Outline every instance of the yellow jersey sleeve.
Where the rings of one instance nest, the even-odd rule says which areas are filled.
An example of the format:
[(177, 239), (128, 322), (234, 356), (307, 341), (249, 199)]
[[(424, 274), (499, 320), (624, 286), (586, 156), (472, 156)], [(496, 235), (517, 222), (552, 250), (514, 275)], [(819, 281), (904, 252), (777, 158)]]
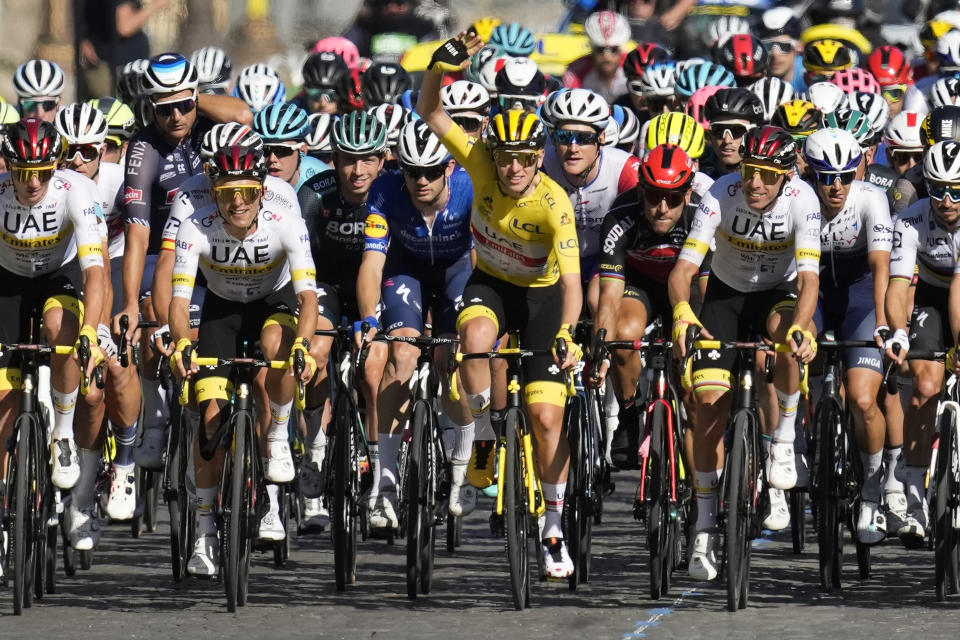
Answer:
[(549, 196), (554, 202), (549, 220), (552, 228), (554, 239), (554, 251), (556, 255), (558, 268), (560, 276), (570, 273), (580, 274), (580, 257), (574, 210), (568, 196), (558, 185), (554, 185)]
[(474, 183), (483, 183), (496, 179), (496, 173), (491, 156), (483, 142), (469, 138), (458, 124), (452, 123), (451, 128), (440, 140), (460, 165), (467, 171)]

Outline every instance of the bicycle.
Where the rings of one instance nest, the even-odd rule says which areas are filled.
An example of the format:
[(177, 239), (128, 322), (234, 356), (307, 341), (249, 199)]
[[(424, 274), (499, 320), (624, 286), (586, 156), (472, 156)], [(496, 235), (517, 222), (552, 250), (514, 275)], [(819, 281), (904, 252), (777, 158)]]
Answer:
[[(232, 389), (229, 418), (221, 421), (213, 436), (208, 438), (204, 428), (199, 429), (199, 451), (206, 461), (212, 459), (218, 446), (223, 444), (226, 451), (222, 467), (215, 512), (220, 538), (220, 571), (226, 592), (228, 612), (234, 612), (237, 606), (245, 606), (248, 593), (248, 578), (252, 543), (259, 525), (260, 518), (266, 513), (267, 503), (263, 464), (257, 446), (258, 441), (253, 399), (253, 373), (258, 368), (287, 369), (287, 361), (271, 361), (248, 357), (248, 343), (243, 341), (238, 357), (194, 357), (192, 345), (183, 350), (183, 365), (188, 372), (192, 363), (202, 367), (230, 366), (227, 389)], [(186, 407), (189, 391), (189, 379), (185, 379), (180, 394), (180, 404)], [(304, 367), (303, 356), (300, 352), (295, 360), (295, 372), (298, 378)], [(301, 404), (303, 396), (302, 384), (298, 383), (297, 402)]]
[(685, 428), (679, 412), (680, 403), (672, 378), (673, 363), (671, 356), (673, 344), (665, 334), (659, 317), (647, 328), (645, 339), (630, 341), (605, 341), (605, 330), (599, 330), (596, 341), (602, 350), (619, 349), (641, 351), (646, 363), (641, 381), (646, 380), (646, 392), (635, 396), (645, 398), (644, 425), (645, 440), (640, 447), (641, 476), (634, 503), (634, 518), (647, 523), (651, 599), (656, 600), (669, 593), (673, 571), (679, 567), (683, 559), (686, 526), (688, 522), (692, 489), (687, 475), (683, 444)]

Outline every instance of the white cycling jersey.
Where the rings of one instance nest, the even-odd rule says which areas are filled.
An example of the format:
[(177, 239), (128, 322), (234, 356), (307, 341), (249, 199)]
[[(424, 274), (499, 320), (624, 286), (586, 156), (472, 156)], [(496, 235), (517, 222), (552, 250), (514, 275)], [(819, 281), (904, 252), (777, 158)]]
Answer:
[(890, 252), (892, 247), (892, 225), (888, 201), (884, 192), (868, 183), (856, 180), (851, 185), (843, 210), (829, 220), (823, 216), (821, 220), (821, 284), (829, 284), (835, 287), (847, 286), (871, 273), (866, 254), (873, 251)]
[(295, 293), (315, 289), (315, 267), (311, 253), (308, 233), (302, 217), (282, 213), (265, 202), (260, 211), (256, 229), (241, 241), (226, 231), (216, 205), (209, 205), (198, 210), (182, 224), (177, 235), (173, 279), (173, 296), (187, 299), (191, 298), (198, 267), (205, 277), (207, 289), (223, 299), (239, 302), (258, 300), (292, 282)]
[(920, 282), (942, 289), (948, 289), (953, 274), (959, 271), (956, 234), (947, 229), (940, 224), (930, 206), (930, 198), (925, 198), (918, 201), (899, 214), (894, 224), (893, 245), (890, 261), (890, 278), (911, 281), (916, 273)]
[(121, 165), (107, 162), (101, 162), (96, 182), (107, 230), (108, 246), (108, 254), (110, 259), (122, 257), (124, 249), (124, 214), (119, 201), (122, 197), (124, 181), (124, 170)]
[(921, 118), (930, 112), (929, 95), (934, 84), (942, 77), (938, 75), (934, 75), (919, 79), (914, 84), (907, 88), (904, 97), (904, 104), (903, 111), (914, 112), (920, 114)]
[(742, 180), (739, 172), (720, 176), (702, 199), (679, 257), (700, 266), (715, 239), (716, 245), (711, 258), (711, 276), (716, 276), (725, 284), (744, 293), (770, 289), (784, 282), (795, 279), (798, 272), (819, 272), (820, 250), (820, 219), (819, 202), (812, 188), (796, 176), (785, 184), (781, 194), (771, 208), (763, 213), (754, 212), (746, 205), (742, 190)]
[(574, 209), (581, 258), (598, 255), (601, 248), (600, 232), (604, 218), (611, 208), (618, 195), (636, 186), (638, 181), (638, 169), (640, 160), (631, 154), (616, 148), (602, 147), (598, 163), (599, 168), (596, 178), (586, 186), (578, 187), (571, 184), (564, 173), (561, 160), (553, 144), (547, 144), (542, 170), (566, 191)]
[[(161, 250), (174, 250), (174, 244), (181, 224), (201, 208), (213, 203), (210, 188), (210, 179), (203, 173), (187, 178), (180, 186), (172, 205), (162, 232), (161, 243)], [(280, 215), (302, 217), (295, 190), (289, 183), (273, 176), (267, 175), (264, 184), (263, 203)]]
[(697, 195), (701, 200), (715, 181), (711, 177), (704, 173), (697, 171), (694, 177), (692, 187), (693, 193)]
[(39, 203), (28, 207), (17, 202), (11, 175), (7, 173), (0, 175), (0, 206), (3, 212), (3, 227), (0, 231), (0, 267), (19, 276), (34, 277), (50, 274), (78, 256), (81, 269), (104, 265), (101, 228), (103, 217), (95, 182), (72, 170), (57, 170), (48, 185), (47, 193)]

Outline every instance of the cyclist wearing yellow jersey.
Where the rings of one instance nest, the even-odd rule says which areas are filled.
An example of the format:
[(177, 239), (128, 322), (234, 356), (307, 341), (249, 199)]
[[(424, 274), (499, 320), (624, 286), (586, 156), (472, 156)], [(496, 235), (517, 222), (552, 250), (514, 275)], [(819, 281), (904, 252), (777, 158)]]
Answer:
[[(533, 357), (524, 360), (526, 404), (536, 440), (540, 475), (547, 511), (542, 533), (548, 578), (568, 577), (574, 569), (562, 533), (561, 520), (570, 450), (561, 429), (566, 393), (561, 369), (571, 367), (581, 355), (570, 334), (582, 307), (578, 246), (572, 206), (563, 188), (538, 170), (542, 163), (546, 138), (543, 124), (536, 115), (515, 109), (494, 116), (482, 141), (471, 140), (440, 106), (440, 89), (443, 70), (466, 67), (466, 61), (483, 43), (474, 35), (463, 34), (448, 41), (436, 52), (422, 84), (417, 111), (471, 177), (474, 188), (472, 227), (478, 263), (463, 292), (463, 308), (456, 321), (464, 353), (488, 352), (502, 333), (519, 328), (521, 345), (530, 350), (547, 350), (560, 338), (568, 344), (567, 358)], [(479, 431), (490, 418), (490, 368), (484, 360), (463, 362), (463, 385)]]

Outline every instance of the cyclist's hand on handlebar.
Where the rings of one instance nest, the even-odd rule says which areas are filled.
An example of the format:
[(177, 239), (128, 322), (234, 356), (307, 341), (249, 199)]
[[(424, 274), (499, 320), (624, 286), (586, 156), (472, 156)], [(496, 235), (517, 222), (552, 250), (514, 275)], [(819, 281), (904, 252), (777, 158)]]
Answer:
[(118, 347), (108, 326), (104, 324), (98, 324), (97, 329), (97, 342), (107, 358), (112, 359), (116, 359), (118, 355)]
[[(792, 351), (796, 358), (805, 364), (807, 364), (815, 358), (817, 351), (817, 343), (813, 334), (797, 325), (792, 325), (787, 332), (787, 339)], [(798, 332), (802, 337), (801, 341), (798, 345), (794, 337)]]
[(175, 351), (170, 358), (169, 365), (172, 372), (177, 379), (181, 380), (190, 375), (195, 374), (198, 370), (195, 360), (191, 359), (189, 372), (185, 369), (183, 361), (183, 351), (192, 344), (188, 338), (182, 338), (177, 342)]
[(140, 332), (136, 322), (139, 317), (139, 308), (135, 305), (130, 307), (121, 309), (119, 313), (112, 318), (111, 327), (113, 335), (121, 335), (120, 318), (126, 314), (130, 322), (131, 326), (128, 330), (127, 337), (128, 342), (132, 344), (136, 342), (140, 339)]
[(295, 370), (295, 360), (297, 352), (303, 354), (304, 367), (299, 380), (305, 384), (310, 381), (316, 368), (316, 363), (313, 357), (309, 353), (310, 343), (305, 339), (297, 339), (293, 345), (287, 362), (290, 376), (296, 375)]
[(704, 329), (702, 324), (692, 310), (688, 302), (682, 300), (673, 308), (673, 318), (672, 337), (675, 353), (681, 358), (686, 356), (686, 335), (688, 327), (692, 325), (702, 328), (701, 335), (704, 339), (712, 339), (712, 335)]
[(72, 358), (80, 365), (79, 351), (83, 348), (79, 337), (86, 337), (89, 342), (89, 358), (86, 364), (86, 369), (83, 374), (88, 377), (92, 376), (94, 369), (104, 361), (105, 357), (103, 352), (98, 343), (98, 337), (96, 329), (88, 325), (83, 325), (79, 333), (78, 339), (74, 346)]
[(171, 357), (176, 349), (171, 340), (164, 344), (164, 335), (170, 333), (170, 328), (168, 324), (165, 324), (152, 332), (149, 339), (151, 346), (157, 353), (167, 357)]
[(574, 366), (582, 357), (582, 351), (579, 345), (574, 342), (570, 331), (572, 326), (568, 324), (563, 324), (556, 335), (556, 340), (563, 340), (566, 345), (566, 354), (564, 360), (561, 362), (558, 355), (556, 345), (552, 349), (555, 362), (560, 365), (562, 369), (568, 369)]
[[(368, 316), (362, 320), (353, 322), (354, 340), (355, 345), (358, 349), (362, 347), (364, 342), (368, 343), (371, 342), (379, 329), (378, 321), (375, 316)], [(363, 333), (363, 325), (365, 322), (368, 326), (366, 333)]]
[(589, 384), (594, 388), (600, 388), (604, 385), (607, 373), (608, 373), (611, 363), (609, 357), (602, 359), (595, 367), (593, 367), (589, 377)]
[[(909, 336), (906, 330), (902, 329), (897, 329), (885, 342), (883, 346), (886, 357), (900, 365), (904, 360), (909, 350)], [(898, 349), (893, 348), (898, 346)]]
[(873, 333), (874, 340), (879, 348), (883, 349), (885, 341), (889, 336), (890, 332), (890, 327), (884, 324), (881, 324), (876, 327)]

